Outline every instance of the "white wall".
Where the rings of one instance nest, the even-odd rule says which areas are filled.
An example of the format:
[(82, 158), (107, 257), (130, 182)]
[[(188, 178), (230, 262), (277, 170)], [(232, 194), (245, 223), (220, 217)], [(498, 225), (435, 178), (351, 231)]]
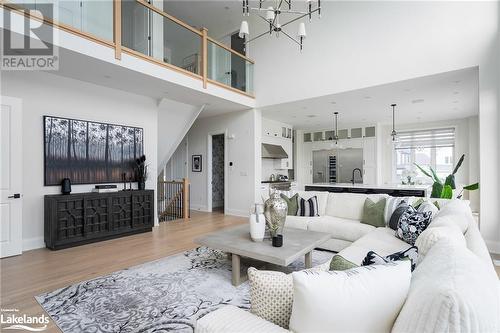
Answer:
[[(135, 95), (95, 85), (42, 72), (33, 72), (20, 71), (16, 72), (2, 72), (1, 83), (1, 95), (17, 97), (23, 100), (23, 173), (24, 177), (23, 190), (23, 250), (44, 247), (44, 219), (43, 196), (47, 194), (55, 194), (60, 193), (60, 186), (44, 187), (43, 182), (44, 145), (43, 140), (43, 115), (50, 115), (121, 124), (140, 127), (144, 128), (144, 146), (150, 170), (150, 176), (146, 184), (147, 188), (156, 189), (157, 143), (157, 119), (158, 115), (156, 101), (150, 98)], [(73, 185), (72, 189), (74, 193), (90, 191), (93, 185)]]
[[(228, 136), (227, 140), (226, 161), (227, 172), (225, 176), (227, 180), (227, 199), (225, 203), (226, 214), (248, 216), (250, 206), (255, 202), (257, 179), (260, 187), (260, 169), (256, 161), (260, 164), (260, 140), (256, 139), (256, 132), (260, 138), (260, 127), (256, 109), (219, 116), (197, 119), (188, 133), (189, 178), (191, 183), (191, 208), (206, 211), (208, 206), (208, 192), (207, 175), (209, 171), (207, 164), (208, 159), (207, 152), (208, 135), (227, 132)], [(201, 154), (203, 162), (202, 172), (192, 172), (191, 155)], [(228, 166), (231, 161), (233, 166)], [(234, 135), (233, 139), (229, 138)]]
[[(258, 107), (330, 94), (475, 66), (479, 66), (480, 100), (480, 177), (486, 181), (481, 182), (481, 231), (491, 250), (500, 251), (500, 176), (497, 172), (500, 168), (500, 70), (499, 31), (500, 3), (496, 1), (443, 2), (371, 1), (323, 1), (323, 19), (307, 24), (308, 34), (303, 52), (299, 52), (296, 46), (285, 38), (261, 38), (253, 43), (249, 56), (256, 60), (255, 73), (255, 84)], [(251, 21), (254, 30), (263, 26)], [(290, 32), (295, 35), (296, 26), (291, 25)]]
[(158, 103), (159, 108), (158, 117), (158, 173), (162, 170), (176, 150), (186, 134), (204, 107), (205, 106), (197, 106), (178, 102), (163, 98)]

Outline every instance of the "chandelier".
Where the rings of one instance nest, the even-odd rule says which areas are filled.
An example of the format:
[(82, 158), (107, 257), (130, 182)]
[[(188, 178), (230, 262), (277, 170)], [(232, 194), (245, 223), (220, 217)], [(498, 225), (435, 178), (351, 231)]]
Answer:
[[(256, 15), (266, 22), (269, 26), (269, 30), (262, 33), (250, 39), (245, 41), (245, 45), (263, 36), (275, 34), (277, 38), (281, 33), (300, 46), (301, 51), (303, 47), (303, 42), (306, 37), (306, 30), (304, 22), (300, 22), (298, 28), (296, 38), (285, 31), (283, 28), (292, 23), (308, 17), (311, 22), (313, 13), (317, 12), (320, 19), (321, 17), (321, 0), (306, 0), (306, 10), (292, 10), (292, 0), (273, 0), (269, 1), (263, 0), (259, 0), (259, 6), (254, 8), (249, 6), (249, 0), (243, 0), (243, 16), (250, 16), (250, 11), (253, 11), (257, 13)], [(238, 37), (247, 39), (249, 36), (249, 26), (246, 20), (242, 21)], [(296, 15), (296, 17), (286, 22), (281, 22), (282, 14)], [(273, 3), (273, 6), (266, 7), (267, 2)]]

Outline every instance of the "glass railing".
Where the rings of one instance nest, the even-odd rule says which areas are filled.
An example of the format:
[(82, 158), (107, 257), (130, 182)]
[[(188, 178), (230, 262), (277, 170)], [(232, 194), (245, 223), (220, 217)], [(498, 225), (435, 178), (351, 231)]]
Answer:
[[(115, 48), (115, 55), (117, 59), (121, 59), (121, 51), (159, 63), (174, 69), (179, 69), (183, 72), (202, 80), (205, 88), (207, 83), (215, 84), (253, 96), (253, 71), (254, 61), (215, 40), (207, 36), (206, 31), (201, 31), (162, 11), (160, 7), (154, 5), (162, 6), (162, 0), (150, 3), (142, 0), (124, 0), (116, 2), (112, 0), (7, 0), (0, 3), (12, 9), (33, 9), (41, 12), (44, 18), (50, 20), (54, 25), (76, 34), (81, 34), (85, 37)], [(53, 9), (46, 4), (53, 4)]]
[(38, 11), (42, 14), (44, 18), (56, 23), (65, 25), (75, 30), (90, 34), (104, 40), (113, 41), (113, 0), (91, 1), (79, 1), (39, 0), (12, 0), (5, 3), (13, 4), (19, 7)]
[(253, 94), (253, 61), (221, 44), (211, 39), (208, 40), (207, 61), (208, 72), (207, 75), (208, 79), (233, 88), (248, 94)]
[(165, 14), (137, 1), (127, 0), (129, 1), (122, 1), (121, 15), (122, 19), (122, 46), (141, 53), (154, 59), (177, 67), (195, 74), (202, 75), (201, 70), (202, 52), (201, 48), (202, 42), (202, 33), (175, 21)]

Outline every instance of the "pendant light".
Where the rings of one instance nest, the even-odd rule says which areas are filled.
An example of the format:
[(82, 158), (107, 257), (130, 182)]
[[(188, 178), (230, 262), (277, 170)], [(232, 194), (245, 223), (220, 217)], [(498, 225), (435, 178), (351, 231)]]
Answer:
[(398, 141), (398, 136), (397, 132), (395, 128), (395, 108), (397, 104), (391, 104), (392, 110), (392, 128), (391, 135), (393, 143), (397, 143)]
[(333, 141), (335, 141), (335, 145), (338, 145), (339, 136), (338, 135), (338, 112), (334, 112), (334, 132)]

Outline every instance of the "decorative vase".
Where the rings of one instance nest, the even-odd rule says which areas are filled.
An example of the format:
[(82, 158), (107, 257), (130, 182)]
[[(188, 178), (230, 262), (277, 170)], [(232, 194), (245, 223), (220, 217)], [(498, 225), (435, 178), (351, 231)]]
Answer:
[(253, 242), (259, 242), (263, 241), (264, 237), (266, 224), (266, 220), (264, 214), (264, 208), (262, 204), (256, 204), (251, 208), (249, 220), (250, 226), (250, 236)]
[(271, 237), (275, 237), (278, 235), (282, 235), (285, 222), (287, 214), (288, 208), (286, 201), (280, 197), (279, 191), (271, 191), (270, 198), (265, 201), (264, 206), (264, 213), (266, 221)]
[(145, 182), (143, 181), (139, 181), (138, 184), (138, 190), (145, 190)]
[(61, 193), (65, 195), (67, 195), (71, 193), (71, 180), (69, 178), (65, 178), (62, 180), (61, 187)]

